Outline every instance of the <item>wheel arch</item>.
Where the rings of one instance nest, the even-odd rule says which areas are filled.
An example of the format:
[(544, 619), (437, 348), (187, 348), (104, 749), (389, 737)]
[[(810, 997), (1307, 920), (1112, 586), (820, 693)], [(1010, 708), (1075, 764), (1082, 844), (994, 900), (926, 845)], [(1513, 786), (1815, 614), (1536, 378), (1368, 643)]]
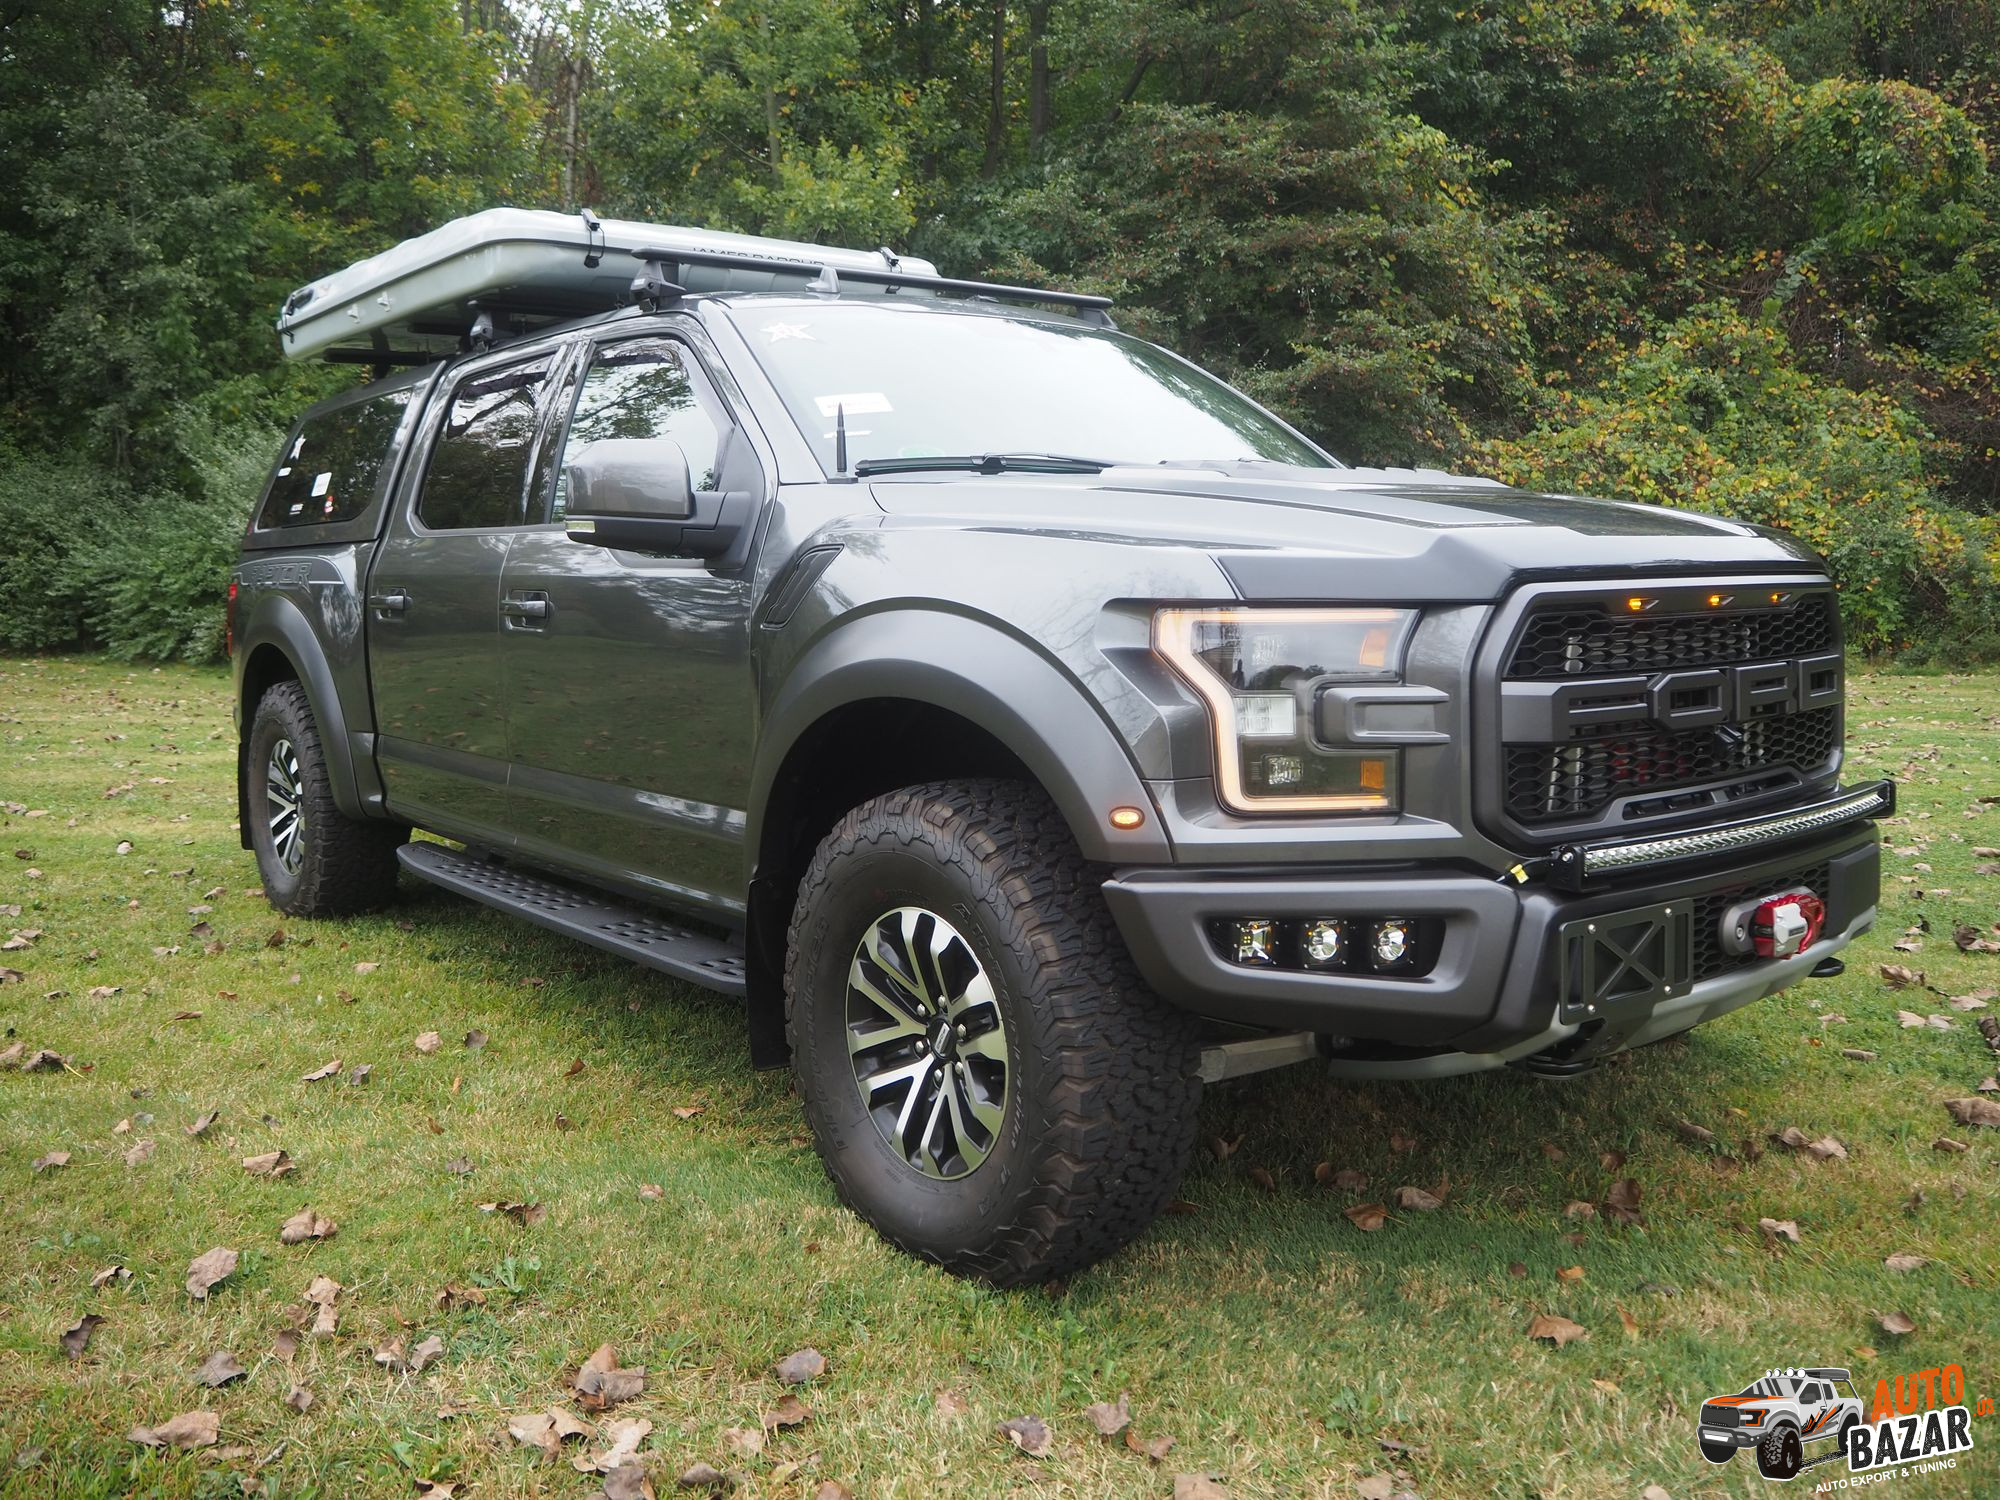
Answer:
[(357, 775), (347, 719), (333, 675), (310, 622), (290, 599), (269, 595), (260, 602), (240, 637), (237, 652), (242, 665), (238, 677), (238, 817), (241, 846), (250, 848), (245, 770), (251, 726), (259, 702), (272, 685), (295, 680), (303, 689), (317, 725), (334, 798), (341, 813), (354, 818), (370, 817)]
[[(754, 1062), (771, 1067), (784, 1062), (782, 979), (785, 937), (798, 880), (819, 841), (847, 809), (896, 786), (973, 776), (998, 776), (1032, 781), (1054, 800), (1085, 858), (1100, 863), (1161, 863), (1173, 857), (1155, 803), (1129, 752), (1080, 683), (1046, 655), (992, 622), (926, 609), (881, 610), (833, 628), (789, 670), (763, 721), (753, 770), (747, 843), (749, 861), (749, 1021)], [(1114, 830), (1105, 816), (1115, 806), (1138, 806), (1147, 816), (1137, 830)]]

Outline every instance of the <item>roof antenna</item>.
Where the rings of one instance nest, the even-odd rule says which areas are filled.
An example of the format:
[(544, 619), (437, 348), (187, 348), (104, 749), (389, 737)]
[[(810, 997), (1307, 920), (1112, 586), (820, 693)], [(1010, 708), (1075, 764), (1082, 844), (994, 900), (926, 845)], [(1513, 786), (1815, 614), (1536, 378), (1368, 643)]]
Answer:
[(846, 475), (848, 468), (846, 432), (844, 417), (844, 403), (837, 403), (835, 436), (836, 442), (836, 475)]
[(840, 284), (837, 272), (831, 264), (825, 264), (820, 267), (817, 277), (807, 285), (806, 290), (811, 293), (824, 296), (835, 297), (840, 294)]

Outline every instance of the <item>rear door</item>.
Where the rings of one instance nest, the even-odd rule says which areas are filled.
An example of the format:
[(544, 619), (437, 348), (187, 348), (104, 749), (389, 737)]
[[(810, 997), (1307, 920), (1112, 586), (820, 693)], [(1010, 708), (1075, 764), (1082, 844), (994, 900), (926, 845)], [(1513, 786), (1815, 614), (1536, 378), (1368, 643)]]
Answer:
[(619, 551), (570, 541), (563, 530), (563, 460), (601, 438), (667, 438), (681, 445), (696, 490), (765, 490), (761, 460), (689, 344), (667, 332), (626, 333), (590, 346), (555, 461), (545, 466), (543, 525), (518, 537), (505, 562), (501, 609), (515, 824), (522, 852), (731, 918), (741, 912), (754, 696), (749, 657), (750, 582), (748, 565)]
[(450, 387), (432, 404), (419, 437), (420, 462), (412, 464), (371, 572), (367, 597), (369, 657), (377, 726), (377, 755), (390, 810), (421, 825), (473, 842), (508, 844), (506, 718), (501, 675), (501, 574), (508, 547), (525, 526), (527, 500), (567, 347), (545, 346), (537, 351), (500, 353), (452, 373)]

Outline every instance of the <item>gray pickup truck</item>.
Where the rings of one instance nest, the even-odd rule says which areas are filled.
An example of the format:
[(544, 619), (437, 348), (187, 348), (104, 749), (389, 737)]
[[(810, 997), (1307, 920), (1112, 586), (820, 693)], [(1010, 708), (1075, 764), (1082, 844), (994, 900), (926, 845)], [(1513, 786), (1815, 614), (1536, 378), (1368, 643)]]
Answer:
[[(388, 901), (401, 871), (744, 1002), (751, 1061), (791, 1067), (820, 1153), (842, 1199), (905, 1250), (1005, 1286), (1072, 1272), (1125, 1244), (1173, 1199), (1207, 1082), (1307, 1060), (1342, 1078), (1429, 1078), (1500, 1066), (1567, 1077), (1825, 972), (1875, 917), (1885, 782), (1842, 786), (1843, 660), (1838, 598), (1818, 559), (1782, 534), (1700, 515), (1507, 488), (1438, 472), (1352, 468), (1199, 368), (1115, 329), (1102, 298), (959, 282), (885, 267), (866, 283), (736, 248), (638, 257), (629, 306), (582, 316), (482, 316), (450, 352), (380, 350), (381, 378), (308, 410), (291, 434), (248, 528), (231, 592), (243, 838), (278, 909), (333, 918)], [(696, 263), (759, 273), (760, 290), (687, 291)]]

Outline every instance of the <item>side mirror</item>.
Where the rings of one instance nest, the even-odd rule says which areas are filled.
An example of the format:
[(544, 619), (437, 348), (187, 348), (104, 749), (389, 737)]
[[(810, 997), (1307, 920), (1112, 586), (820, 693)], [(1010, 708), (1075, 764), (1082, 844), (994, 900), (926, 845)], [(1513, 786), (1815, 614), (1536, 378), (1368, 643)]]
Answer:
[(592, 442), (566, 465), (567, 505), (564, 525), (572, 540), (617, 548), (640, 550), (674, 550), (695, 513), (695, 500), (687, 460), (680, 446), (669, 438), (613, 438)]

